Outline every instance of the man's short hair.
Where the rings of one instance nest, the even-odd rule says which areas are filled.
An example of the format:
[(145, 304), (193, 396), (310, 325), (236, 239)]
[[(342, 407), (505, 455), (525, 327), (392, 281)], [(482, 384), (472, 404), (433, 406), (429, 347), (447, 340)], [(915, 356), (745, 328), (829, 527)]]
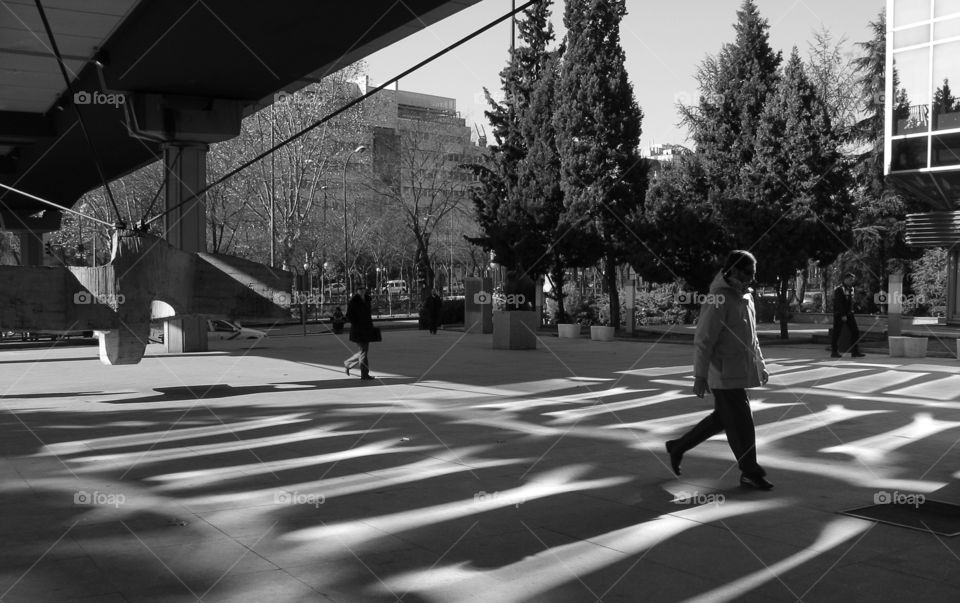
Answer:
[(842, 280), (844, 280), (848, 278), (851, 278), (856, 279), (856, 275), (854, 273), (850, 272), (847, 273), (842, 276)]
[(747, 267), (755, 266), (757, 262), (756, 258), (751, 252), (744, 250), (733, 250), (728, 255), (724, 264), (722, 271), (724, 275), (728, 274), (735, 268), (743, 269)]

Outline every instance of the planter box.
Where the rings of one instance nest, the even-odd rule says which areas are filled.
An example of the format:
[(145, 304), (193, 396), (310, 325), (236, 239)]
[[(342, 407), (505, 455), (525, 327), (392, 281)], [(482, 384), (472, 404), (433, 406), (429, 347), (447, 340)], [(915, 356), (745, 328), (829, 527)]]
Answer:
[(540, 316), (538, 311), (507, 311), (493, 313), (493, 349), (536, 349), (536, 332), (539, 327)]
[(925, 358), (927, 353), (928, 339), (927, 337), (908, 337), (904, 343), (904, 356), (912, 358)]
[(612, 341), (614, 337), (615, 328), (611, 326), (590, 326), (591, 335), (591, 339), (597, 341)]
[(558, 338), (579, 338), (581, 333), (581, 325), (578, 323), (557, 323), (558, 331)]
[(901, 357), (922, 358), (926, 357), (928, 341), (927, 337), (893, 336), (888, 337), (889, 353), (890, 357)]

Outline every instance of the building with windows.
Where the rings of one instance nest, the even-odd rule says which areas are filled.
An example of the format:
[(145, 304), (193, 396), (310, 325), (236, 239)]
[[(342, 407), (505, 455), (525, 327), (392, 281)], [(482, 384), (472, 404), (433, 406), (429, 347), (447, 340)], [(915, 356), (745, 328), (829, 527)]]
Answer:
[(649, 150), (648, 159), (664, 162), (671, 162), (679, 156), (691, 153), (690, 149), (682, 145), (676, 144), (656, 144), (650, 146)]
[(907, 243), (917, 247), (943, 247), (949, 250), (947, 317), (949, 322), (960, 324), (960, 184), (960, 100), (952, 89), (956, 87), (960, 92), (960, 0), (887, 0), (887, 24), (885, 173), (899, 190), (928, 204), (931, 211), (907, 216)]

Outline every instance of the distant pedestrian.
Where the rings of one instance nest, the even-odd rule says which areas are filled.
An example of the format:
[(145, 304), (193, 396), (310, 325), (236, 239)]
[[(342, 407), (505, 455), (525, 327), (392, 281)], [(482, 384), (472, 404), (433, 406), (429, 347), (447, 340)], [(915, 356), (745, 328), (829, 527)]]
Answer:
[(672, 469), (679, 477), (683, 454), (723, 430), (741, 471), (740, 485), (769, 491), (774, 486), (764, 478), (766, 473), (757, 461), (754, 425), (746, 389), (766, 384), (768, 376), (756, 333), (756, 319), (751, 286), (756, 274), (756, 257), (748, 251), (735, 250), (728, 255), (722, 270), (711, 284), (707, 303), (702, 304), (694, 342), (694, 394), (701, 398), (709, 391), (714, 395), (714, 410), (681, 438), (665, 442)]
[(833, 326), (831, 333), (831, 358), (838, 358), (843, 357), (838, 348), (841, 331), (845, 325), (848, 329), (852, 344), (852, 357), (861, 357), (865, 356), (859, 350), (858, 343), (860, 336), (858, 326), (856, 322), (854, 309), (855, 293), (854, 283), (856, 278), (853, 273), (848, 273), (843, 276), (842, 283), (834, 289), (833, 302), (833, 311), (834, 315)]
[(348, 303), (346, 318), (351, 324), (349, 335), (350, 341), (357, 343), (359, 350), (343, 362), (348, 376), (352, 368), (360, 367), (362, 380), (373, 380), (369, 373), (369, 342), (374, 341), (380, 341), (379, 330), (374, 328), (371, 311), (371, 298), (365, 287), (360, 287)]
[(342, 334), (345, 321), (345, 317), (339, 306), (337, 306), (334, 311), (331, 317), (331, 323), (333, 330), (334, 334)]
[(442, 299), (436, 289), (432, 289), (431, 293), (424, 303), (425, 309), (425, 316), (428, 328), (431, 334), (436, 334), (440, 324), (442, 303)]

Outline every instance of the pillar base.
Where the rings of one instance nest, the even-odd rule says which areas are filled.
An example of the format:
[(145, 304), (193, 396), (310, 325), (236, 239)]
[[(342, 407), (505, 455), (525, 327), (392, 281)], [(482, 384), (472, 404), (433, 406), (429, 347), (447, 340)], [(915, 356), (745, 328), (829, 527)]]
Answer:
[(206, 319), (195, 317), (185, 317), (183, 318), (167, 320), (164, 324), (164, 341), (167, 353), (181, 353), (204, 352), (208, 351), (208, 329)]

